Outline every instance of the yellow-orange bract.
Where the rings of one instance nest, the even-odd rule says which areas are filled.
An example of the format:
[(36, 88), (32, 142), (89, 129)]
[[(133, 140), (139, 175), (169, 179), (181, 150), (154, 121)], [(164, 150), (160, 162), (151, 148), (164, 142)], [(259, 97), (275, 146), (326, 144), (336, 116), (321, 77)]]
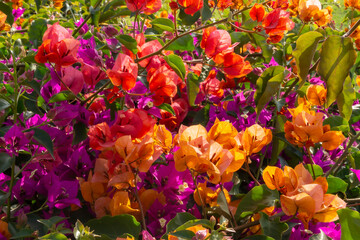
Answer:
[[(194, 233), (196, 233), (194, 234), (200, 238), (195, 238), (197, 239), (207, 239), (207, 238), (210, 234), (208, 229), (205, 228), (201, 225), (194, 225), (196, 226), (189, 227), (184, 230), (186, 230), (190, 231)], [(168, 240), (177, 240), (182, 239), (184, 238), (179, 238), (175, 236), (171, 235), (171, 233), (169, 233)], [(174, 232), (176, 232), (175, 230)]]
[(293, 117), (292, 122), (288, 121), (284, 124), (285, 135), (286, 139), (291, 143), (300, 147), (308, 147), (312, 146), (316, 143), (322, 142), (323, 148), (327, 150), (334, 150), (346, 139), (340, 131), (330, 131), (330, 127), (326, 125), (323, 127), (323, 120), (324, 114), (319, 112), (310, 111), (304, 104), (300, 104), (297, 108), (289, 110)]
[[(201, 206), (202, 204), (203, 203), (212, 207), (218, 206), (218, 204), (217, 199), (221, 191), (221, 189), (219, 188), (215, 190), (212, 189), (206, 186), (208, 184), (205, 182), (203, 183), (199, 183), (196, 190), (194, 192), (194, 199), (197, 204), (197, 205)], [(230, 196), (227, 190), (225, 189), (224, 188), (224, 192), (227, 203), (230, 203)], [(201, 200), (199, 196), (199, 194), (201, 196)]]
[(306, 93), (306, 97), (309, 102), (314, 105), (321, 106), (325, 103), (326, 99), (327, 90), (325, 89), (323, 85), (310, 85), (307, 89)]
[(260, 151), (263, 147), (269, 144), (272, 140), (272, 133), (270, 129), (262, 128), (259, 124), (255, 124), (250, 127), (246, 129), (242, 134), (241, 132), (239, 136), (243, 149), (246, 153), (249, 156)]
[(314, 181), (310, 174), (301, 163), (293, 169), (290, 167), (285, 166), (284, 171), (277, 167), (269, 166), (266, 167), (263, 172), (263, 179), (268, 188), (274, 190), (276, 189), (283, 194), (280, 196), (281, 206), (284, 213), (289, 216), (296, 215), (304, 224), (307, 229), (308, 224), (311, 219), (321, 222), (329, 222), (336, 221), (338, 218), (336, 211), (341, 208), (346, 208), (346, 203), (336, 195), (326, 194), (328, 187), (327, 178), (319, 176)]
[(354, 8), (360, 10), (360, 2), (357, 0), (344, 0), (345, 7), (347, 8), (349, 7)]

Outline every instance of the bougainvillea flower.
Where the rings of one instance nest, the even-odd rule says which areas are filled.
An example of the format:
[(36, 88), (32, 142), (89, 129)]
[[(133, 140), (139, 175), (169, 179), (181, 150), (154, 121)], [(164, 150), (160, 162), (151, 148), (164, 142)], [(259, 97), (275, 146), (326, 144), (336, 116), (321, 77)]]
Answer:
[(83, 89), (84, 81), (84, 77), (81, 71), (80, 71), (76, 69), (71, 66), (60, 69), (61, 70), (62, 80), (66, 85), (65, 87), (61, 82), (61, 91), (67, 90), (68, 88), (76, 95)]
[[(200, 83), (200, 89), (203, 94), (207, 96), (208, 95), (210, 95), (218, 97), (222, 97), (224, 93), (224, 89), (221, 88), (221, 81), (219, 81), (216, 77), (216, 75), (215, 71), (211, 70), (207, 79), (204, 81)], [(215, 74), (212, 74), (212, 72), (215, 73)]]
[(326, 9), (322, 9), (316, 12), (314, 16), (313, 15), (313, 19), (318, 26), (323, 26), (331, 22), (332, 16), (332, 12), (333, 10), (330, 5)]
[(224, 55), (223, 67), (221, 68), (225, 73), (228, 78), (239, 78), (245, 76), (251, 72), (253, 70), (250, 63), (251, 62), (245, 61), (245, 57), (243, 57), (235, 53), (230, 52)]
[(304, 22), (308, 22), (311, 21), (311, 20), (317, 11), (318, 11), (322, 8), (321, 6), (321, 2), (318, 0), (300, 0), (298, 10), (300, 19), (304, 21)]
[(176, 96), (177, 90), (177, 83), (181, 82), (181, 80), (177, 74), (171, 69), (167, 68), (168, 67), (164, 65), (157, 69), (158, 70), (153, 69), (150, 71), (148, 79), (150, 92), (154, 94), (152, 97), (156, 106), (160, 105), (164, 102), (164, 98), (168, 97), (172, 98)]
[[(229, 0), (217, 0), (219, 1), (215, 1), (217, 2), (216, 7), (221, 11), (222, 11), (234, 5), (233, 1)], [(209, 7), (215, 7), (215, 2), (213, 0), (209, 0), (211, 1), (208, 1)]]
[(325, 103), (326, 99), (327, 90), (322, 86), (324, 85), (310, 85), (307, 89), (306, 93), (306, 97), (308, 101), (312, 104), (317, 106), (321, 106)]
[(173, 131), (180, 126), (180, 125), (187, 115), (189, 109), (189, 105), (187, 101), (182, 98), (177, 98), (171, 105), (171, 106), (174, 110), (175, 114), (175, 116), (170, 113), (170, 112), (163, 110), (161, 110), (161, 118), (159, 121), (160, 124), (164, 124), (168, 130)]
[(327, 150), (329, 151), (334, 150), (337, 148), (344, 142), (345, 138), (341, 131), (327, 131), (326, 130), (319, 140), (322, 144), (322, 147)]
[(132, 89), (135, 85), (138, 73), (138, 65), (127, 55), (120, 53), (119, 54), (116, 59), (115, 63), (112, 69), (108, 69), (106, 73), (110, 79), (114, 86), (121, 86), (125, 91)]
[(203, 7), (203, 0), (178, 0), (179, 5), (180, 5), (185, 8), (184, 12), (192, 16)]
[(97, 182), (92, 182), (92, 172), (90, 172), (87, 181), (80, 181), (80, 190), (84, 200), (90, 203), (94, 204), (95, 201), (102, 196), (104, 196), (106, 189), (103, 183)]
[(2, 236), (2, 237), (6, 239), (10, 239), (12, 236), (9, 231), (8, 228), (8, 223), (4, 221), (0, 220), (0, 233)]
[(250, 127), (245, 129), (245, 131), (239, 134), (239, 138), (241, 142), (243, 150), (246, 152), (247, 156), (251, 156), (253, 154), (258, 152), (265, 146), (269, 144), (272, 140), (272, 133), (270, 129), (262, 128), (259, 124), (255, 124)]
[(114, 124), (110, 128), (112, 135), (118, 137), (125, 135), (131, 135), (132, 138), (141, 138), (149, 132), (153, 131), (156, 120), (151, 117), (145, 110), (137, 109), (129, 109), (125, 111), (124, 110), (118, 111), (117, 117)]
[(6, 26), (6, 23), (7, 15), (1, 11), (0, 12), (0, 31), (4, 30)]
[(105, 122), (92, 126), (90, 126), (88, 133), (88, 134), (90, 141), (90, 146), (92, 149), (101, 150), (110, 142), (112, 142), (112, 138), (111, 131), (109, 125)]
[[(199, 225), (201, 224), (186, 228), (185, 230), (193, 232), (196, 235), (192, 238), (196, 239), (203, 240), (207, 239), (210, 235), (209, 230), (205, 228), (201, 225)], [(176, 240), (183, 239), (176, 236), (170, 234), (172, 233), (169, 233), (168, 238), (170, 240)], [(176, 232), (175, 230), (174, 233)]]
[(97, 218), (100, 218), (105, 216), (109, 214), (110, 212), (110, 203), (112, 199), (111, 198), (106, 196), (107, 197), (101, 197), (96, 200), (94, 206), (94, 211), (96, 215)]
[[(139, 37), (138, 50), (139, 50), (138, 55), (139, 58), (146, 56), (155, 52), (161, 49), (163, 47), (162, 46), (158, 40), (153, 40), (145, 43), (145, 42), (141, 44), (143, 38)], [(145, 68), (150, 69), (152, 68), (157, 69), (162, 65), (162, 61), (158, 55), (157, 55), (150, 57), (143, 60), (139, 62), (140, 66)]]
[(344, 4), (346, 8), (354, 8), (360, 10), (360, 2), (356, 0), (344, 0)]
[(106, 73), (99, 68), (100, 67), (90, 65), (85, 63), (83, 63), (81, 69), (82, 75), (83, 73), (84, 80), (87, 85), (92, 87), (94, 86), (100, 81), (107, 78), (107, 77)]
[(157, 12), (161, 7), (161, 0), (125, 0), (126, 4), (129, 10), (133, 12), (142, 12), (148, 15), (150, 15)]
[(263, 18), (264, 20), (265, 13), (265, 9), (263, 5), (264, 4), (260, 4), (256, 3), (251, 9), (249, 13), (252, 20), (259, 22), (262, 22)]
[(110, 212), (112, 216), (123, 214), (129, 214), (133, 215), (138, 218), (140, 217), (140, 210), (133, 207), (129, 198), (129, 196), (128, 192), (122, 191), (117, 191), (112, 198), (109, 206)]
[(293, 29), (295, 27), (295, 23), (289, 18), (290, 14), (290, 13), (283, 10), (279, 8), (277, 8), (272, 11), (266, 15), (263, 21), (263, 28), (264, 26), (266, 32), (269, 36), (271, 41), (274, 43), (279, 42), (282, 38), (285, 31), (289, 31)]
[[(220, 187), (215, 190), (209, 187), (207, 187), (207, 183), (205, 182), (203, 183), (199, 183), (196, 190), (194, 192), (194, 199), (196, 203), (198, 206), (202, 206), (202, 203), (211, 207), (219, 206), (218, 205), (217, 199), (221, 191)], [(230, 203), (230, 196), (227, 190), (225, 189), (224, 188), (224, 192), (226, 199), (227, 203)]]
[(165, 154), (169, 153), (170, 149), (171, 149), (173, 144), (173, 140), (171, 132), (166, 129), (165, 125), (155, 125), (154, 127), (153, 138), (156, 145), (160, 146)]
[[(231, 46), (231, 37), (230, 35), (227, 31), (223, 30), (214, 30), (212, 29), (214, 28), (210, 28), (206, 30), (204, 30), (205, 38), (203, 35), (203, 39), (200, 45), (204, 46), (205, 52), (208, 57), (212, 58), (216, 56), (217, 54), (221, 53), (226, 50)], [(213, 31), (209, 33), (210, 30), (213, 30)], [(209, 34), (208, 36), (206, 35)]]

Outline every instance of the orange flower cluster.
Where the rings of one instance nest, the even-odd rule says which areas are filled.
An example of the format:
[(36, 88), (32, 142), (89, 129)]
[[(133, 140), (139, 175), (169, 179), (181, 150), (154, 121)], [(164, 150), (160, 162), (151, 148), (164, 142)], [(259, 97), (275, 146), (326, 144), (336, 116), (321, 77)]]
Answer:
[(307, 22), (313, 21), (319, 26), (323, 26), (331, 22), (332, 16), (332, 9), (329, 5), (326, 9), (322, 9), (321, 2), (318, 0), (299, 0), (297, 1), (292, 1), (289, 7), (293, 10), (292, 11), (293, 15), (298, 15), (302, 21)]
[(227, 31), (223, 30), (217, 30), (216, 27), (210, 27), (203, 30), (203, 34), (202, 39), (200, 46), (205, 50), (206, 55), (214, 61), (221, 70), (225, 73), (228, 78), (239, 78), (245, 76), (253, 70), (249, 62), (244, 60), (245, 58), (233, 52), (235, 46), (231, 44), (231, 36)]
[(313, 105), (320, 106), (324, 105), (324, 104), (326, 100), (327, 91), (324, 87), (323, 85), (310, 85), (307, 89), (306, 93), (306, 97), (309, 102)]
[[(95, 163), (94, 174), (90, 173), (87, 181), (82, 180), (80, 187), (84, 200), (92, 204), (97, 217), (101, 217), (107, 214), (115, 215), (122, 214), (131, 214), (138, 218), (140, 217), (140, 212), (138, 203), (133, 195), (126, 191), (131, 187), (135, 187), (137, 174), (140, 172), (147, 172), (156, 159), (163, 153), (168, 153), (172, 148), (173, 141), (171, 133), (166, 129), (164, 125), (155, 125), (155, 120), (148, 116), (145, 111), (137, 109), (131, 109), (127, 111), (120, 111), (116, 122), (111, 128), (106, 124), (102, 123), (94, 126), (89, 130), (90, 143), (92, 147), (102, 151)], [(140, 200), (145, 212), (150, 208), (153, 202), (157, 199), (165, 205), (165, 199), (163, 195), (154, 190), (150, 189), (148, 190), (140, 190), (139, 195)]]
[(63, 6), (63, 2), (66, 0), (53, 0), (54, 6), (55, 8), (60, 10)]
[(308, 107), (306, 107), (302, 102), (297, 108), (289, 110), (293, 118), (292, 122), (288, 121), (284, 124), (285, 135), (286, 139), (291, 143), (300, 147), (307, 147), (314, 146), (315, 143), (321, 142), (323, 148), (330, 151), (336, 149), (345, 139), (341, 131), (330, 131), (330, 126), (328, 125), (323, 126), (323, 120), (324, 114), (319, 112), (310, 111)]
[[(208, 187), (206, 182), (202, 183), (199, 183), (196, 190), (194, 192), (194, 199), (197, 205), (202, 206), (202, 203), (211, 207), (215, 207), (218, 206), (217, 198), (221, 192), (221, 189), (219, 188), (214, 191), (214, 190)], [(230, 196), (227, 190), (223, 189), (227, 203), (229, 204), (231, 200)]]
[(11, 30), (10, 29), (10, 25), (6, 23), (7, 15), (1, 11), (0, 12), (0, 31), (6, 30), (5, 31)]
[(353, 8), (359, 10), (360, 10), (360, 2), (357, 0), (344, 0), (344, 4), (346, 8), (350, 8), (348, 7)]
[(219, 121), (218, 118), (208, 133), (202, 125), (196, 125), (188, 127), (181, 125), (179, 132), (174, 141), (180, 148), (174, 153), (175, 166), (178, 171), (185, 171), (187, 168), (195, 174), (199, 174), (206, 173), (208, 177), (208, 181), (215, 184), (231, 181), (234, 172), (240, 169), (243, 164), (251, 154), (259, 152), (263, 147), (271, 142), (272, 136), (271, 131), (256, 124), (239, 133), (229, 121)]
[(346, 203), (336, 195), (326, 194), (328, 188), (328, 184), (325, 177), (317, 177), (314, 181), (309, 172), (305, 169), (303, 165), (299, 164), (294, 169), (285, 165), (284, 171), (277, 167), (267, 166), (263, 172), (263, 178), (267, 187), (272, 190), (277, 190), (281, 192), (280, 200), (282, 209), (286, 215), (291, 216), (296, 215), (303, 223), (306, 228), (308, 228), (309, 221), (312, 219), (317, 222), (332, 222), (338, 220), (337, 210), (346, 207)]

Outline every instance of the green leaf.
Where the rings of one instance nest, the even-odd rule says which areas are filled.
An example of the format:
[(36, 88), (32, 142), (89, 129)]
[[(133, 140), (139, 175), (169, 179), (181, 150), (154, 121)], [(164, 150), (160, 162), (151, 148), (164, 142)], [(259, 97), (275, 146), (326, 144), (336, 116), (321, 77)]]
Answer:
[(352, 113), (351, 117), (349, 121), (349, 125), (350, 123), (351, 125), (359, 121), (360, 121), (360, 104), (355, 104), (357, 105), (353, 105), (352, 108)]
[(54, 158), (54, 149), (52, 140), (50, 136), (47, 132), (43, 130), (38, 128), (30, 129), (31, 130), (35, 131), (34, 132), (33, 138), (40, 144), (46, 148), (53, 158)]
[(47, 20), (39, 18), (38, 18), (31, 22), (28, 33), (29, 37), (29, 41), (33, 43), (34, 47), (37, 48), (42, 44), (42, 38), (44, 33), (47, 29)]
[(181, 57), (178, 56), (174, 54), (170, 54), (172, 55), (165, 56), (164, 58), (169, 65), (182, 80), (184, 80), (186, 75), (186, 71), (184, 63)]
[(351, 80), (352, 79), (348, 76), (345, 80), (342, 92), (338, 95), (336, 99), (339, 111), (341, 116), (343, 117), (348, 121), (349, 121), (352, 114), (352, 110), (353, 104), (356, 99), (356, 95)]
[(14, 17), (12, 13), (12, 8), (8, 5), (3, 2), (0, 2), (0, 11), (1, 11), (5, 14), (7, 15), (6, 22), (10, 25), (12, 25), (14, 22)]
[(190, 15), (185, 13), (183, 9), (180, 9), (179, 15), (179, 19), (183, 20), (182, 21), (182, 25), (186, 25), (188, 26), (192, 25), (199, 19), (201, 14), (200, 15), (200, 11), (196, 12), (193, 16)]
[(317, 70), (318, 74), (326, 81), (327, 89), (327, 99), (324, 107), (329, 107), (336, 99), (343, 90), (344, 82), (349, 73), (350, 69), (354, 64), (357, 56), (356, 52), (353, 46), (353, 42), (351, 38), (347, 37), (335, 36), (330, 36), (324, 42), (320, 52), (320, 61)]
[(178, 231), (170, 233), (168, 234), (176, 237), (177, 237), (181, 239), (187, 240), (191, 240), (194, 236), (195, 238), (195, 233), (189, 230), (181, 230), (179, 231)]
[(242, 46), (247, 43), (251, 40), (248, 34), (244, 32), (233, 32), (229, 35), (231, 36), (232, 44), (237, 43), (237, 42), (241, 44), (239, 45)]
[(99, 24), (100, 15), (101, 11), (100, 13), (100, 8), (93, 8), (93, 6), (90, 6), (89, 11), (91, 15), (92, 24), (96, 26), (97, 28)]
[(176, 115), (174, 110), (171, 106), (170, 104), (164, 103), (162, 104), (156, 107), (158, 107), (158, 108), (166, 111), (170, 113), (174, 116)]
[(279, 88), (285, 77), (288, 73), (283, 66), (273, 66), (266, 69), (259, 78), (256, 83), (256, 90), (254, 98), (256, 103), (256, 110), (257, 114), (259, 114), (266, 104), (270, 101), (274, 94), (278, 92)]
[(238, 221), (243, 218), (259, 211), (267, 207), (275, 205), (274, 204), (275, 200), (279, 199), (279, 195), (278, 191), (271, 190), (266, 187), (266, 185), (260, 185), (262, 186), (257, 186), (255, 187), (243, 197), (241, 201), (238, 206), (235, 216), (236, 221)]
[(213, 240), (223, 240), (225, 235), (221, 232), (214, 231), (210, 234), (210, 238), (208, 239)]
[(327, 193), (335, 193), (340, 192), (345, 193), (347, 189), (348, 185), (345, 181), (340, 178), (330, 175), (327, 177), (328, 187)]
[(131, 51), (135, 54), (138, 52), (137, 45), (137, 43), (135, 39), (128, 35), (118, 35), (117, 37), (116, 35), (116, 39), (128, 49)]
[(30, 238), (34, 237), (33, 233), (35, 232), (29, 228), (24, 228), (19, 230), (13, 235), (12, 235), (10, 239), (19, 239)]
[(212, 224), (209, 220), (205, 219), (196, 219), (194, 220), (190, 220), (186, 222), (180, 226), (176, 228), (176, 231), (183, 230), (185, 230), (189, 228), (197, 225), (201, 225), (206, 228), (212, 228)]
[(204, 22), (208, 20), (212, 17), (212, 12), (209, 7), (208, 0), (204, 0), (204, 3), (202, 9), (200, 10), (201, 12), (201, 17), (202, 22)]
[(164, 18), (156, 18), (152, 21), (151, 22), (152, 28), (154, 28), (157, 32), (162, 33), (165, 31), (172, 32), (174, 31), (174, 23), (170, 19)]
[(59, 93), (55, 95), (54, 95), (50, 98), (49, 103), (59, 102), (62, 101), (73, 100), (75, 99), (75, 95), (70, 91), (63, 91)]
[(195, 48), (194, 44), (193, 37), (189, 35), (185, 35), (185, 36), (179, 38), (169, 45), (166, 49), (167, 50), (178, 50), (189, 51), (193, 51)]
[(282, 239), (282, 236), (284, 232), (288, 229), (288, 225), (286, 223), (280, 222), (280, 218), (276, 218), (275, 220), (269, 220), (269, 216), (266, 214), (262, 212), (260, 212), (260, 224), (263, 231), (264, 235), (269, 236), (275, 239)]
[(349, 124), (347, 120), (340, 116), (332, 116), (328, 118), (327, 118), (323, 121), (323, 125), (327, 125), (328, 124), (330, 125), (330, 129), (334, 131), (341, 131), (346, 134), (347, 133), (351, 130), (350, 129)]
[(189, 73), (187, 77), (186, 86), (187, 84), (187, 91), (188, 99), (190, 106), (195, 106), (195, 102), (197, 95), (199, 91), (199, 83), (197, 75), (193, 74), (194, 73)]
[(47, 229), (50, 229), (51, 228), (62, 221), (66, 219), (66, 218), (58, 216), (54, 216), (49, 219), (38, 219), (37, 221), (44, 225)]
[(68, 240), (68, 239), (64, 234), (56, 232), (54, 232), (49, 234), (48, 234), (39, 238), (39, 239), (50, 240)]
[(2, 173), (8, 169), (9, 168), (10, 168), (14, 161), (14, 158), (13, 158), (8, 154), (5, 152), (0, 152), (0, 173)]
[(272, 151), (271, 156), (271, 160), (269, 165), (275, 165), (278, 161), (278, 157), (282, 151), (286, 147), (286, 143), (276, 136), (277, 132), (278, 133), (284, 132), (284, 125), (287, 120), (285, 116), (281, 115), (277, 115), (276, 118), (276, 123), (274, 133)]
[(320, 229), (320, 233), (312, 235), (309, 239), (310, 240), (330, 240), (330, 238), (321, 230)]
[(296, 42), (296, 48), (293, 53), (298, 71), (298, 75), (300, 80), (299, 83), (300, 87), (306, 81), (307, 77), (317, 46), (318, 42), (324, 38), (322, 34), (316, 31), (311, 31), (305, 33), (300, 36)]
[(169, 221), (166, 227), (166, 233), (172, 232), (176, 230), (179, 227), (185, 223), (191, 220), (198, 220), (192, 214), (185, 212), (180, 212), (182, 213), (177, 213), (177, 214), (174, 218)]
[(230, 212), (229, 211), (228, 204), (226, 198), (226, 197), (223, 191), (219, 191), (221, 192), (219, 193), (217, 198), (217, 202), (220, 208), (223, 212), (227, 214), (227, 218), (231, 216)]
[(6, 64), (0, 63), (0, 71), (1, 71), (9, 72), (10, 74), (10, 72), (9, 68), (5, 65)]
[(341, 240), (356, 240), (359, 238), (360, 234), (360, 213), (357, 211), (352, 210), (348, 208), (344, 208), (337, 211), (338, 214), (341, 227)]
[(94, 233), (99, 235), (103, 234), (113, 239), (115, 239), (123, 234), (128, 233), (135, 237), (137, 240), (141, 230), (140, 223), (136, 221), (135, 217), (127, 214), (112, 216), (105, 216), (99, 219), (93, 219), (87, 222), (86, 224)]
[(6, 193), (0, 192), (0, 205), (3, 205), (8, 199), (10, 195), (10, 193)]
[(9, 102), (4, 99), (0, 99), (0, 111), (6, 109), (11, 106)]
[(85, 123), (81, 122), (78, 122), (73, 125), (74, 131), (72, 145), (75, 145), (83, 141), (88, 138), (87, 131), (87, 127)]

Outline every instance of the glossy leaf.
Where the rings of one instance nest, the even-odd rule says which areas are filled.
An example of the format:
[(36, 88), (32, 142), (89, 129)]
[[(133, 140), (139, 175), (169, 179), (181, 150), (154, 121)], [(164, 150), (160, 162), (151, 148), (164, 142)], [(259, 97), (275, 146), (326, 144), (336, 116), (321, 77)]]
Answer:
[(164, 18), (156, 18), (152, 21), (151, 22), (152, 28), (154, 28), (157, 32), (161, 33), (165, 31), (172, 32), (174, 31), (174, 23), (170, 19)]
[(14, 161), (14, 157), (13, 159), (8, 153), (4, 152), (0, 152), (0, 173), (2, 173), (8, 169), (9, 168), (10, 168)]
[(320, 166), (315, 164), (311, 166), (311, 164), (305, 164), (304, 166), (311, 174), (313, 177), (313, 168), (314, 170), (315, 177), (323, 176), (324, 172), (323, 174), (323, 170)]
[(335, 193), (340, 192), (345, 193), (347, 189), (348, 185), (345, 181), (340, 178), (330, 175), (327, 177), (328, 187), (327, 193)]
[(30, 129), (34, 131), (34, 133), (33, 138), (40, 144), (46, 148), (53, 158), (54, 158), (54, 148), (52, 140), (50, 136), (47, 132), (43, 130), (38, 128), (33, 128), (35, 129)]
[(183, 61), (182, 58), (174, 54), (170, 54), (172, 55), (165, 56), (164, 58), (169, 65), (182, 80), (184, 80), (186, 75), (186, 69)]
[(135, 237), (137, 240), (141, 230), (140, 223), (136, 221), (135, 217), (127, 214), (112, 216), (105, 216), (99, 219), (93, 219), (87, 222), (86, 224), (94, 233), (99, 235), (103, 234), (111, 238), (115, 239), (123, 234), (128, 233)]
[(47, 29), (47, 21), (44, 19), (38, 18), (34, 20), (31, 23), (28, 33), (29, 37), (29, 41), (33, 43), (36, 48), (39, 47), (42, 43), (42, 38), (44, 33)]
[(0, 97), (0, 111), (4, 110), (5, 109), (6, 109), (11, 106), (9, 102), (4, 99), (1, 99)]
[(336, 131), (341, 131), (344, 133), (348, 133), (350, 130), (349, 124), (347, 120), (340, 116), (329, 116), (331, 117), (327, 118), (323, 121), (323, 125), (325, 125), (329, 124), (331, 129), (331, 130)]
[(269, 236), (275, 239), (282, 239), (282, 236), (284, 232), (288, 229), (288, 225), (286, 223), (280, 222), (280, 218), (277, 218), (273, 220), (270, 220), (268, 215), (262, 212), (260, 212), (260, 223), (263, 233), (267, 236)]
[(350, 68), (354, 65), (357, 55), (355, 49), (354, 51), (353, 42), (351, 38), (338, 36), (329, 36), (323, 44), (320, 54), (320, 61), (317, 70), (318, 74), (326, 81), (327, 89), (327, 99), (324, 107), (329, 107), (336, 99), (343, 90), (343, 87), (345, 80), (349, 73)]
[(56, 232), (53, 232), (39, 238), (39, 239), (48, 240), (68, 240), (68, 239), (64, 234)]
[(254, 98), (256, 103), (256, 110), (257, 114), (259, 114), (266, 104), (270, 101), (273, 96), (273, 95), (277, 93), (279, 88), (285, 77), (288, 73), (282, 66), (273, 66), (268, 68), (262, 73), (262, 74), (256, 83), (256, 90)]
[(6, 64), (0, 63), (0, 73), (2, 71), (9, 72), (10, 74), (10, 72), (9, 68), (5, 65)]
[(88, 135), (87, 134), (87, 127), (85, 123), (82, 122), (78, 122), (74, 124), (73, 129), (74, 133), (72, 134), (74, 135), (73, 138), (72, 145), (75, 145), (87, 139)]
[(194, 106), (197, 95), (199, 91), (199, 83), (198, 78), (195, 74), (191, 73), (189, 73), (187, 77), (186, 86), (187, 84), (187, 91), (188, 99), (190, 106)]
[(255, 187), (248, 192), (242, 199), (239, 205), (238, 206), (235, 216), (234, 216), (237, 222), (238, 221), (243, 218), (259, 211), (267, 207), (272, 206), (273, 206), (275, 201), (279, 198), (279, 194), (278, 191), (274, 191), (267, 188), (266, 185), (261, 185)]
[(298, 75), (300, 79), (299, 84), (300, 86), (306, 81), (309, 71), (317, 46), (318, 42), (323, 39), (323, 35), (320, 33), (316, 31), (312, 31), (304, 33), (300, 36), (296, 42), (296, 48), (293, 53), (298, 71)]
[(176, 115), (174, 110), (171, 106), (170, 104), (164, 103), (162, 104), (156, 107), (158, 107), (158, 108), (166, 111), (170, 113), (174, 116)]
[(188, 51), (192, 51), (195, 49), (193, 37), (189, 35), (185, 35), (185, 36), (179, 38), (169, 45), (166, 49), (167, 50), (179, 50)]
[(181, 230), (179, 231), (173, 232), (170, 234), (168, 234), (179, 238), (180, 239), (189, 240), (193, 239), (194, 236), (195, 238), (195, 233), (191, 231), (187, 230)]
[(338, 214), (341, 227), (341, 240), (353, 240), (357, 239), (360, 235), (360, 213), (357, 211), (352, 210), (348, 208), (344, 208), (337, 211)]
[(341, 116), (345, 118), (348, 122), (349, 121), (352, 114), (352, 110), (353, 104), (356, 99), (356, 96), (355, 91), (351, 82), (351, 78), (348, 76), (345, 80), (342, 92), (338, 95), (336, 99), (339, 111)]
[(200, 15), (200, 11), (196, 12), (193, 16), (186, 14), (183, 9), (180, 9), (179, 15), (179, 19), (183, 20), (182, 21), (182, 24), (185, 25), (192, 25), (199, 19), (201, 14)]
[(54, 95), (50, 98), (49, 103), (59, 102), (62, 101), (73, 100), (75, 99), (75, 95), (72, 92), (68, 91), (63, 91), (59, 93)]
[(120, 43), (124, 45), (124, 46), (135, 54), (138, 52), (137, 45), (137, 43), (135, 39), (128, 35), (118, 35), (116, 38)]

